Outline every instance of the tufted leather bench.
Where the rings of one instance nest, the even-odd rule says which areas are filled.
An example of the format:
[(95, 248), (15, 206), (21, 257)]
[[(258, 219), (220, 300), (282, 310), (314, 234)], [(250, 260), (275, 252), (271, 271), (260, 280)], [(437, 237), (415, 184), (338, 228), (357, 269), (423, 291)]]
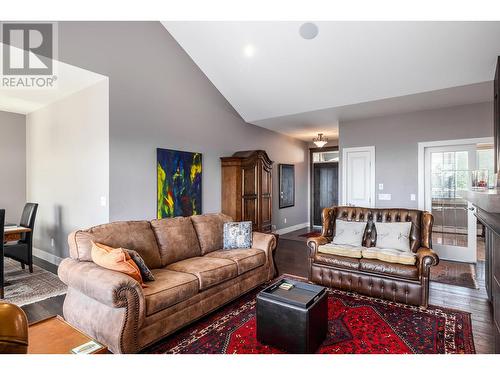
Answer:
[[(333, 288), (356, 292), (370, 296), (423, 307), (428, 307), (430, 267), (439, 263), (438, 255), (432, 250), (432, 232), (433, 216), (429, 212), (417, 210), (392, 208), (388, 209), (345, 206), (338, 206), (324, 209), (322, 213), (322, 220), (323, 224), (321, 236), (308, 239), (309, 255), (309, 280), (318, 284)], [(372, 259), (356, 259), (317, 252), (319, 246), (331, 242), (335, 233), (335, 223), (337, 219), (349, 221), (368, 222), (367, 227), (363, 236), (363, 247), (373, 247), (376, 243), (376, 222), (411, 222), (412, 226), (410, 234), (410, 250), (416, 254), (417, 263), (413, 266), (396, 264)]]

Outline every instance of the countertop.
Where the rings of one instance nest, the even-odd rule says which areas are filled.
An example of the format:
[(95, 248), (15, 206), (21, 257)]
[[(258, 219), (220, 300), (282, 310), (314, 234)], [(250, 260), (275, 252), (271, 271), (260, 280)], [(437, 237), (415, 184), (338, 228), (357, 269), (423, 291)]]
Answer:
[(488, 190), (466, 191), (464, 198), (471, 203), (477, 207), (489, 213), (500, 213), (500, 189), (488, 189)]

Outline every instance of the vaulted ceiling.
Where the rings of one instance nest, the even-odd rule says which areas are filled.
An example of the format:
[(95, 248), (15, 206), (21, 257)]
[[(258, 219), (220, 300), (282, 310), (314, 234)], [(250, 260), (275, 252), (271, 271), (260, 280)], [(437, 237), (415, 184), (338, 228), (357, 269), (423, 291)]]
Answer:
[(166, 28), (218, 89), (239, 113), (245, 121), (303, 139), (308, 139), (320, 130), (335, 137), (338, 121), (454, 105), (488, 101), (492, 99), (492, 81), (497, 57), (500, 53), (500, 22), (316, 22), (320, 33), (313, 39), (303, 39), (298, 32), (302, 22), (162, 22)]

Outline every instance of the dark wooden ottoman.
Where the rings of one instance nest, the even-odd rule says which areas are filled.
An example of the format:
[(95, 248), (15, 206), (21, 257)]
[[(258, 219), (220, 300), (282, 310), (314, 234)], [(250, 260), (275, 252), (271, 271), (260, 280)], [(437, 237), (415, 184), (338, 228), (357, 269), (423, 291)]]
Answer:
[[(257, 338), (260, 343), (270, 345), (290, 353), (314, 353), (326, 337), (328, 326), (328, 309), (326, 288), (284, 278), (260, 292), (257, 296)], [(278, 287), (284, 282), (293, 284), (294, 288), (287, 291)]]

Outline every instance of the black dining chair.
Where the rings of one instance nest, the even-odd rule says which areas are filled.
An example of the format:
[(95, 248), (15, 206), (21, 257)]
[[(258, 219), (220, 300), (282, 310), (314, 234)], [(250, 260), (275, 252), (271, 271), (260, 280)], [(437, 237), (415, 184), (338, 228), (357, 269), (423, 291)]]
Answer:
[(24, 269), (26, 264), (29, 266), (30, 273), (33, 273), (33, 265), (32, 244), (35, 220), (38, 207), (38, 204), (34, 203), (27, 203), (24, 208), (19, 225), (31, 229), (31, 231), (23, 234), (20, 240), (13, 243), (8, 243), (4, 245), (4, 256), (15, 260), (21, 263), (22, 268)]
[(5, 215), (5, 209), (0, 209), (0, 299), (4, 299), (4, 235)]

